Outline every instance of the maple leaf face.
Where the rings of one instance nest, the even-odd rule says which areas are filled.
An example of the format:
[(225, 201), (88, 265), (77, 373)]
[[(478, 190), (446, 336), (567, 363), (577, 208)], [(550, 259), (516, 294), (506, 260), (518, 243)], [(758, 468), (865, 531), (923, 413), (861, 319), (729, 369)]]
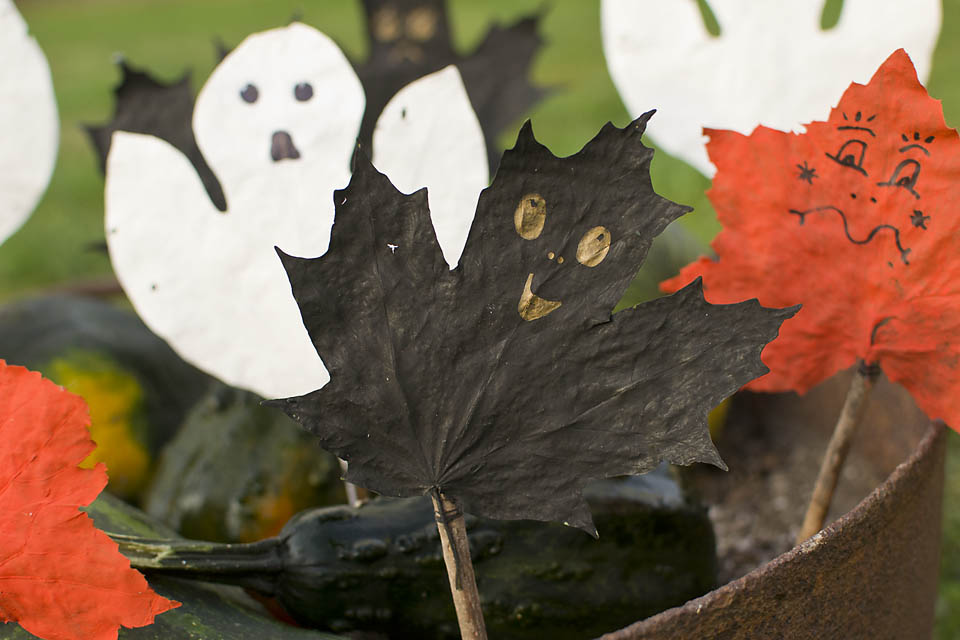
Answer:
[(700, 259), (663, 284), (664, 291), (672, 291), (701, 275), (710, 301), (731, 302), (756, 295), (765, 305), (805, 304), (797, 318), (785, 325), (780, 339), (764, 352), (772, 373), (750, 384), (756, 390), (802, 392), (859, 360), (880, 365), (888, 377), (905, 385), (931, 417), (960, 418), (960, 406), (951, 385), (960, 382), (957, 371), (958, 352), (952, 340), (958, 320), (956, 221), (951, 208), (960, 196), (960, 137), (945, 124), (940, 103), (929, 97), (903, 49), (890, 56), (866, 85), (852, 84), (826, 122), (812, 122), (801, 135), (759, 127), (749, 136), (727, 131), (708, 131), (711, 139), (708, 149), (719, 171), (709, 195), (725, 228), (713, 243), (718, 260)]
[[(576, 243), (576, 247), (572, 246), (570, 230), (553, 221), (548, 228), (546, 222), (548, 207), (545, 198), (536, 191), (521, 196), (514, 212), (514, 226), (521, 239), (529, 241), (542, 240), (529, 246), (524, 246), (522, 253), (532, 266), (519, 299), (518, 312), (524, 320), (533, 321), (543, 317), (562, 306), (562, 299), (550, 300), (541, 297), (532, 291), (536, 271), (540, 271), (541, 280), (545, 273), (555, 276), (560, 272), (552, 267), (563, 265), (565, 261), (573, 267), (578, 263), (583, 266), (592, 269), (600, 265), (609, 253), (613, 236), (607, 226), (600, 224), (587, 229)], [(573, 297), (587, 290), (582, 283), (584, 273), (578, 270), (569, 274), (569, 282), (566, 287), (554, 288), (569, 288)], [(536, 280), (545, 290), (551, 282), (558, 282), (562, 275), (543, 282)], [(543, 247), (563, 248), (559, 253)], [(576, 256), (576, 262), (570, 259), (571, 254)], [(549, 264), (542, 263), (545, 257)]]
[[(942, 176), (954, 174), (960, 167), (959, 145), (956, 133), (945, 125), (940, 108), (914, 80), (913, 91), (899, 91), (896, 100), (890, 100), (891, 84), (898, 85), (899, 74), (890, 69), (891, 75), (865, 86), (855, 84), (845, 94), (826, 122), (811, 123), (793, 152), (799, 156), (792, 177), (780, 183), (793, 187), (788, 195), (789, 212), (801, 226), (813, 217), (830, 219), (841, 233), (830, 244), (842, 246), (843, 240), (858, 246), (871, 245), (870, 252), (901, 277), (909, 277), (909, 266), (914, 259), (924, 261), (924, 256), (916, 251), (935, 233), (926, 233), (942, 221), (933, 221), (949, 211), (950, 202), (960, 194), (960, 186), (942, 182)], [(902, 73), (912, 73), (912, 66), (896, 70)]]
[[(476, 308), (478, 321), (493, 305), (509, 330), (542, 331), (577, 331), (585, 324), (604, 321), (645, 257), (654, 236), (690, 209), (668, 201), (654, 193), (647, 174), (653, 151), (637, 144), (651, 113), (629, 126), (622, 138), (613, 126), (605, 127), (591, 144), (567, 162), (557, 159), (533, 138), (529, 125), (521, 132), (516, 147), (502, 159), (497, 188), (484, 191), (477, 209), (499, 213), (475, 218), (461, 262), (464, 282), (462, 291), (482, 292), (458, 303), (460, 309), (469, 308), (475, 299), (484, 303)], [(613, 178), (598, 154), (599, 147), (633, 168)], [(581, 188), (583, 184), (599, 185), (595, 191)], [(518, 317), (537, 326), (524, 327)], [(549, 323), (539, 321), (550, 315)], [(495, 269), (496, 278), (488, 276)], [(495, 256), (496, 266), (489, 264)]]
[(595, 532), (580, 490), (589, 479), (649, 471), (663, 459), (682, 464), (703, 461), (722, 465), (707, 432), (706, 415), (718, 402), (765, 369), (758, 352), (793, 311), (761, 309), (756, 302), (719, 307), (706, 304), (698, 286), (611, 317), (611, 310), (642, 263), (654, 236), (688, 209), (654, 194), (648, 174), (652, 152), (640, 142), (649, 113), (622, 130), (608, 124), (578, 155), (556, 159), (524, 126), (514, 149), (505, 153), (493, 185), (482, 193), (459, 267), (449, 270), (434, 236), (424, 190), (405, 197), (359, 156), (350, 186), (336, 194), (337, 214), (327, 255), (311, 260), (281, 255), (308, 331), (331, 373), (331, 382), (318, 392), (273, 402), (317, 435), (324, 447), (349, 461), (347, 480), (387, 495), (412, 496), (437, 488), (472, 513), (496, 518), (558, 520)]
[(364, 7), (367, 14), (372, 47), (371, 58), (382, 59), (381, 63), (392, 67), (421, 66), (439, 61), (452, 59), (455, 55), (452, 48), (445, 4), (434, 0), (364, 0)]

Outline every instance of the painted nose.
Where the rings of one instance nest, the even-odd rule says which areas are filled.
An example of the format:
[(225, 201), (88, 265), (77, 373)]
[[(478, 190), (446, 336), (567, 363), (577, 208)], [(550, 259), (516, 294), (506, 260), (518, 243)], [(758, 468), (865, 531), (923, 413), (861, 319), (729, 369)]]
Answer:
[(300, 158), (300, 154), (295, 145), (289, 133), (285, 131), (278, 131), (273, 133), (271, 145), (271, 159), (276, 162), (286, 159), (296, 160)]

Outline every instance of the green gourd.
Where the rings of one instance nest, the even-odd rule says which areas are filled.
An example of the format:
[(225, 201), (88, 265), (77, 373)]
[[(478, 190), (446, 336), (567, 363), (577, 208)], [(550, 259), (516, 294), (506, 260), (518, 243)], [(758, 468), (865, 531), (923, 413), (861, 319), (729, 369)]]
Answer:
[[(590, 638), (701, 595), (716, 585), (715, 537), (704, 509), (687, 503), (672, 480), (656, 473), (631, 479), (603, 481), (590, 486), (586, 492), (600, 535), (599, 540), (563, 525), (524, 521), (496, 521), (467, 517), (467, 525), (487, 627), (492, 638)], [(118, 540), (135, 567), (143, 570), (240, 585), (274, 598), (301, 625), (341, 632), (361, 630), (384, 633), (389, 638), (459, 638), (432, 507), (427, 499), (376, 499), (357, 509), (345, 506), (309, 510), (292, 519), (277, 537), (249, 544), (229, 545), (202, 542)]]
[(148, 330), (134, 313), (100, 300), (70, 295), (48, 295), (15, 302), (0, 308), (0, 359), (38, 371), (86, 400), (91, 412), (91, 435), (98, 446), (83, 466), (106, 462), (110, 478), (109, 491), (135, 503), (152, 475), (155, 459), (161, 449), (174, 435), (188, 411), (211, 383), (211, 379), (180, 359), (167, 344)]
[(161, 455), (152, 481), (144, 496), (143, 505), (148, 513), (190, 538), (222, 542), (249, 542), (278, 534), (291, 517), (309, 507), (346, 502), (339, 463), (336, 458), (319, 447), (315, 438), (282, 413), (260, 405), (261, 399), (255, 394), (216, 384), (187, 417), (183, 426)]
[[(181, 606), (158, 616), (153, 624), (135, 629), (120, 628), (118, 640), (347, 640), (340, 636), (291, 626), (274, 619), (255, 601), (238, 588), (225, 585), (217, 585), (167, 576), (150, 576), (151, 587), (164, 596), (180, 602)], [(140, 536), (157, 539), (177, 539), (176, 533), (140, 511), (105, 492), (85, 510), (94, 520), (97, 527), (119, 536)], [(0, 625), (0, 640), (39, 640), (15, 623)]]

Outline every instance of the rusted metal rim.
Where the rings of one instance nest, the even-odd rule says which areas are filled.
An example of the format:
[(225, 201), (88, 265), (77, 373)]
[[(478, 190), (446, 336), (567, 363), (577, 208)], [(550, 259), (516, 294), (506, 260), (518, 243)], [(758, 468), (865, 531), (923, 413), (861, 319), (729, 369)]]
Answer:
[(744, 576), (691, 601), (603, 636), (601, 640), (638, 640), (688, 638), (868, 638), (931, 638), (938, 575), (946, 429), (939, 421), (927, 428), (921, 441), (904, 462), (860, 504), (812, 538)]

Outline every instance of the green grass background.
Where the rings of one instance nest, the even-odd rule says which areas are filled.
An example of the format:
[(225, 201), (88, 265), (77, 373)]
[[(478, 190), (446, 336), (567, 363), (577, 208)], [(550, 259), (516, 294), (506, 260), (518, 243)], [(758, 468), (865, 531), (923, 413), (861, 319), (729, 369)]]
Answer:
[[(150, 68), (167, 80), (191, 69), (197, 89), (215, 65), (214, 37), (234, 45), (251, 32), (285, 24), (294, 14), (335, 38), (352, 58), (365, 55), (366, 45), (358, 0), (16, 0), (51, 64), (61, 117), (61, 144), (57, 168), (45, 197), (29, 222), (0, 249), (0, 301), (73, 280), (109, 274), (110, 264), (104, 253), (93, 248), (102, 242), (103, 184), (81, 124), (106, 122), (112, 109), (112, 89), (120, 76), (112, 61), (114, 53), (123, 53), (132, 64)], [(547, 41), (533, 68), (533, 82), (559, 89), (530, 113), (537, 136), (557, 154), (575, 153), (607, 120), (621, 126), (630, 121), (605, 68), (600, 41), (599, 0), (486, 0), (449, 0), (456, 45), (464, 51), (475, 45), (492, 21), (509, 21), (536, 10), (545, 10), (542, 32)], [(938, 639), (960, 638), (960, 436), (951, 434), (944, 531), (941, 596), (938, 606)], [(703, 243), (718, 229), (704, 192), (710, 181), (685, 164), (658, 152), (652, 171), (657, 192), (697, 209), (681, 223)], [(960, 125), (960, 0), (944, 0), (944, 24), (928, 86), (931, 94), (942, 100), (948, 124)], [(843, 0), (826, 0), (824, 24), (834, 24)], [(515, 131), (504, 134), (500, 145), (507, 147)]]

